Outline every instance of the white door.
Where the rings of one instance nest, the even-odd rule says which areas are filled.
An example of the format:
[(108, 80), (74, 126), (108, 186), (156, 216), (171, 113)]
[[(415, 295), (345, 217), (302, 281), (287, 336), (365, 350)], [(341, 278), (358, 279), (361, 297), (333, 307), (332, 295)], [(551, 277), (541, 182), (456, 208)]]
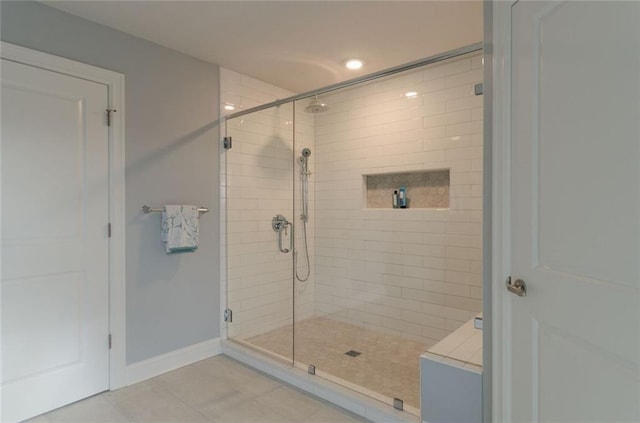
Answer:
[(525, 422), (588, 422), (640, 422), (640, 2), (519, 2), (511, 5), (511, 188), (510, 192), (511, 276), (526, 282), (526, 297), (510, 294), (505, 315), (509, 324), (504, 341), (510, 346), (505, 362), (505, 392), (507, 420)]
[(1, 394), (3, 423), (24, 419), (108, 389), (109, 375), (108, 326), (108, 131), (105, 116), (108, 100), (108, 86), (3, 59), (1, 100), (2, 278), (1, 304), (2, 308), (2, 383)]

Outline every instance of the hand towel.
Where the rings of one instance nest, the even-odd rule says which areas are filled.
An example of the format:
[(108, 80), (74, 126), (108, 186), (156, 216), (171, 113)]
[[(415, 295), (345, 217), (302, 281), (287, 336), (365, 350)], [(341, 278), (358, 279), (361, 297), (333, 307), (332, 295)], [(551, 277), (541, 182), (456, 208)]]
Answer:
[(198, 248), (199, 238), (199, 224), (198, 220), (199, 216), (198, 207), (190, 205), (166, 205), (163, 207), (162, 222), (162, 229), (161, 236), (162, 240), (165, 244), (167, 254), (179, 252), (185, 252), (194, 251)]

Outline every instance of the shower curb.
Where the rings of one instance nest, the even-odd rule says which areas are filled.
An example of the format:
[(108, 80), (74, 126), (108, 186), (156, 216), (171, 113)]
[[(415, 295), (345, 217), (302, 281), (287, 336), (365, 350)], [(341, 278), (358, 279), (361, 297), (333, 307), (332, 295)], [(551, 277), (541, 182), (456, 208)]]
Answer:
[(380, 423), (420, 423), (420, 418), (414, 415), (396, 410), (364, 395), (340, 386), (316, 376), (311, 375), (304, 371), (282, 363), (228, 340), (222, 340), (222, 353), (234, 359), (301, 390), (327, 401), (373, 422)]

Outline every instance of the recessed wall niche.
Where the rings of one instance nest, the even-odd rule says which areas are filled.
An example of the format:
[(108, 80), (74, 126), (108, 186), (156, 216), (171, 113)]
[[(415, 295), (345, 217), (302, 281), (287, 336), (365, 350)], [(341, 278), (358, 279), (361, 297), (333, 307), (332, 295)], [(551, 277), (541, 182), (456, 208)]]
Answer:
[(450, 174), (450, 169), (442, 169), (438, 170), (429, 170), (395, 173), (363, 175), (365, 180), (366, 208), (386, 209), (393, 208), (393, 192), (405, 186), (408, 203), (407, 208), (430, 209), (436, 209), (449, 208)]

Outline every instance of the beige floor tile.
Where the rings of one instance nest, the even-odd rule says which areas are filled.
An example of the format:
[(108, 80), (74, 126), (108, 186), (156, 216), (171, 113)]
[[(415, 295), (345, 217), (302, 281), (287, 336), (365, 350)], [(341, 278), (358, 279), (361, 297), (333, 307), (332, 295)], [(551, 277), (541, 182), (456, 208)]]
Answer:
[(52, 412), (41, 415), (24, 421), (24, 423), (51, 423), (50, 416), (53, 412)]
[(192, 365), (197, 370), (208, 375), (225, 386), (234, 388), (241, 391), (255, 394), (259, 394), (267, 392), (281, 385), (278, 381), (269, 376), (248, 367), (234, 360), (226, 358), (222, 359), (218, 356), (213, 358), (201, 361)]
[(117, 390), (105, 392), (102, 396), (109, 402), (113, 405), (120, 402), (125, 401), (143, 393), (147, 392), (152, 391), (153, 387), (150, 381), (144, 381)]
[(197, 408), (206, 404), (221, 402), (239, 392), (214, 375), (209, 373), (203, 372), (192, 366), (187, 366), (183, 368), (166, 374), (153, 379), (149, 382), (156, 388), (169, 392), (189, 406)]
[(302, 423), (361, 423), (368, 421), (356, 415), (343, 410), (336, 409), (330, 406), (328, 406), (319, 410)]
[(353, 423), (366, 421), (355, 418), (352, 414), (285, 385), (228, 357), (220, 355), (137, 384), (90, 398), (32, 419), (29, 423), (176, 423), (190, 422), (239, 423), (298, 423), (307, 421), (311, 423)]
[(216, 423), (291, 423), (295, 422), (282, 414), (265, 405), (254, 400), (250, 400), (229, 404), (218, 404), (203, 408), (202, 412)]
[(256, 402), (277, 412), (283, 415), (292, 421), (299, 422), (309, 418), (320, 409), (324, 405), (319, 401), (309, 396), (292, 388), (286, 387), (280, 387), (258, 397)]
[(61, 408), (29, 421), (31, 423), (115, 423), (125, 421), (126, 417), (123, 415), (101, 395), (97, 395)]
[[(296, 361), (306, 365), (312, 364), (320, 371), (390, 398), (400, 398), (408, 405), (418, 408), (420, 403), (419, 398), (419, 360), (422, 353), (429, 349), (430, 344), (424, 343), (369, 329), (324, 317), (316, 317), (295, 323), (295, 347)], [(292, 336), (292, 326), (287, 326), (247, 339), (250, 343), (278, 354), (284, 354), (289, 346), (287, 342)], [(351, 349), (362, 353), (355, 358), (344, 354)]]
[(153, 423), (165, 422), (169, 423), (182, 422), (189, 422), (198, 423), (211, 421), (208, 418), (166, 390), (154, 387), (152, 389), (132, 396), (129, 398), (114, 404), (115, 408), (126, 417), (128, 421), (135, 422), (146, 422)]

